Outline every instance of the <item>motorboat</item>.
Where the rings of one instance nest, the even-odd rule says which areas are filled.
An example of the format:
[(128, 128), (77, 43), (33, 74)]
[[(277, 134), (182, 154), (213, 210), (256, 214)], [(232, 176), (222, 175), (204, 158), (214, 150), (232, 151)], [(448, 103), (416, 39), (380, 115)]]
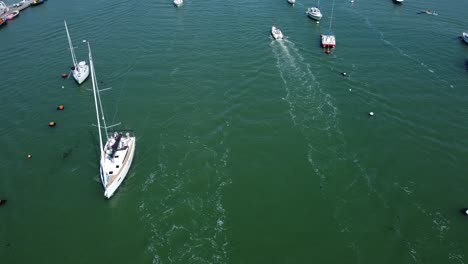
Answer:
[(468, 33), (464, 32), (462, 33), (462, 37), (466, 44), (467, 43), (468, 45)]
[(7, 19), (3, 17), (0, 17), (0, 27), (6, 24), (7, 23)]
[[(99, 160), (100, 174), (101, 181), (104, 188), (104, 195), (107, 199), (111, 198), (124, 180), (127, 175), (132, 163), (135, 152), (136, 144), (136, 138), (131, 131), (120, 130), (108, 131), (109, 128), (119, 125), (121, 123), (118, 124), (107, 126), (100, 94), (102, 90), (99, 89), (89, 42), (88, 43), (89, 59), (95, 106), (97, 126), (99, 135), (99, 146), (100, 156)], [(105, 140), (105, 144), (103, 144), (103, 136)]]
[(312, 8), (308, 8), (306, 14), (311, 18), (318, 21), (322, 18), (322, 14), (319, 8), (317, 7), (310, 7)]
[(183, 0), (174, 0), (173, 3), (176, 7), (180, 7), (183, 3)]
[(73, 64), (72, 69), (71, 67), (72, 73), (72, 74), (77, 83), (80, 84), (84, 82), (87, 78), (89, 75), (89, 68), (85, 61), (82, 61), (78, 62), (76, 56), (74, 52), (74, 48), (68, 29), (66, 21), (64, 21), (65, 26), (68, 40), (69, 44), (69, 48), (71, 53)]
[(15, 18), (15, 17), (19, 15), (20, 12), (17, 10), (14, 11), (6, 16), (7, 21), (8, 20), (11, 20)]
[(423, 10), (418, 13), (419, 14), (437, 15), (436, 16), (439, 14), (435, 11), (431, 10)]
[(33, 0), (31, 3), (31, 5), (36, 6), (34, 5), (39, 5), (44, 3), (44, 0)]
[(294, 0), (287, 0), (289, 4), (294, 5), (296, 1)]
[(283, 35), (280, 29), (275, 27), (276, 26), (272, 26), (271, 33), (274, 39), (276, 40), (283, 39)]
[(321, 37), (321, 43), (323, 48), (335, 48), (336, 44), (336, 39), (334, 35), (332, 34), (322, 34)]

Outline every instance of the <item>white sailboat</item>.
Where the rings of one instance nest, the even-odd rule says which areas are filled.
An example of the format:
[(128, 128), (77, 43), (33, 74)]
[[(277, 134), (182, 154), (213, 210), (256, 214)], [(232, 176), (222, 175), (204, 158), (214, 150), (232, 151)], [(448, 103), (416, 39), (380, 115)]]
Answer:
[(78, 62), (76, 58), (76, 56), (74, 52), (74, 48), (71, 39), (68, 29), (66, 21), (64, 21), (65, 26), (68, 40), (73, 62), (72, 73), (73, 76), (77, 83), (80, 84), (84, 82), (87, 78), (89, 75), (89, 68), (85, 61), (82, 61)]
[[(111, 198), (112, 196), (124, 180), (131, 166), (135, 152), (136, 142), (135, 136), (128, 131), (119, 131), (109, 132), (108, 128), (120, 125), (116, 124), (111, 126), (107, 126), (105, 119), (97, 81), (95, 71), (90, 45), (88, 41), (89, 59), (91, 70), (91, 74), (96, 113), (97, 123), (99, 134), (100, 164), (100, 175), (104, 190), (104, 196), (107, 198)], [(105, 144), (103, 144), (103, 135), (102, 130), (104, 130)]]
[(335, 0), (333, 0), (332, 5), (332, 9), (330, 19), (330, 23), (329, 27), (328, 32), (327, 34), (321, 34), (321, 39), (322, 47), (326, 49), (325, 52), (325, 53), (330, 54), (332, 49), (336, 47), (336, 40), (335, 35), (332, 33), (331, 28), (332, 30), (332, 25), (334, 9)]
[(307, 15), (311, 18), (318, 21), (322, 18), (322, 14), (319, 8), (319, 0), (318, 1), (317, 7), (313, 7), (309, 8), (308, 9), (306, 12)]

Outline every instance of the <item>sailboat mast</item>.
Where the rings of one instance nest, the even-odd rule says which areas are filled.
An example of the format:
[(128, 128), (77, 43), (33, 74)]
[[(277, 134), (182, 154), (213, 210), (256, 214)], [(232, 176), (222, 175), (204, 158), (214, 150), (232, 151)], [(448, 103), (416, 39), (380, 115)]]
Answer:
[(107, 126), (103, 109), (102, 104), (102, 102), (100, 96), (99, 88), (95, 72), (94, 75), (96, 85), (97, 97), (99, 104), (100, 111), (101, 113), (101, 117), (105, 131), (106, 139), (108, 135)]
[(71, 53), (73, 62), (73, 66), (77, 67), (77, 60), (75, 55), (73, 46), (70, 35), (68, 29), (66, 21), (64, 19), (65, 29), (66, 27), (67, 36), (69, 44), (69, 46)]
[(334, 8), (335, 0), (333, 0), (332, 4), (332, 8), (330, 20), (329, 30), (327, 31), (331, 32), (332, 22), (333, 18)]
[(100, 148), (101, 156), (102, 158), (102, 153), (104, 146), (102, 140), (102, 136), (100, 122), (98, 106), (98, 102), (96, 88), (96, 82), (94, 66), (89, 42), (88, 41), (89, 59), (91, 71), (92, 82), (93, 86), (93, 90), (95, 105), (96, 113), (97, 123), (99, 134)]

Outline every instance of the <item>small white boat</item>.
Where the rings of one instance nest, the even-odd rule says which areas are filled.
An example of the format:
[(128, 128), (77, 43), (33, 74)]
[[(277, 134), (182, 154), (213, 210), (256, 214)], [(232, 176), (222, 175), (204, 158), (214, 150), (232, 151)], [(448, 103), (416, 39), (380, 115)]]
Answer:
[(294, 0), (287, 0), (289, 4), (293, 5), (293, 7), (296, 1)]
[(72, 70), (72, 74), (77, 83), (80, 84), (84, 82), (87, 78), (89, 75), (89, 68), (85, 61), (82, 61), (78, 62), (76, 58), (76, 56), (74, 52), (74, 48), (71, 39), (66, 22), (65, 20), (64, 22), (65, 26), (70, 50), (72, 56), (73, 66), (71, 70)]
[(317, 7), (310, 7), (312, 8), (308, 8), (308, 10), (306, 12), (307, 15), (311, 18), (318, 21), (322, 18), (322, 14), (319, 8)]
[[(104, 189), (104, 196), (107, 198), (111, 198), (123, 181), (127, 175), (132, 163), (136, 146), (136, 137), (128, 131), (121, 130), (112, 132), (108, 131), (108, 128), (116, 126), (116, 125), (107, 126), (100, 96), (100, 91), (98, 88), (98, 83), (96, 76), (89, 42), (88, 41), (89, 58), (93, 88), (98, 131), (99, 135), (99, 144), (100, 158), (99, 162), (100, 166), (100, 176)], [(106, 142), (103, 146), (103, 131)]]
[(280, 29), (275, 27), (276, 26), (272, 26), (271, 33), (274, 39), (277, 40), (279, 39), (283, 39), (283, 35)]
[(176, 7), (180, 7), (183, 3), (183, 0), (174, 0), (173, 3)]
[(16, 10), (6, 16), (6, 18), (7, 20), (11, 20), (15, 18), (15, 17), (19, 15), (19, 11)]
[(467, 43), (468, 45), (468, 33), (464, 32), (462, 33), (462, 37), (466, 44)]

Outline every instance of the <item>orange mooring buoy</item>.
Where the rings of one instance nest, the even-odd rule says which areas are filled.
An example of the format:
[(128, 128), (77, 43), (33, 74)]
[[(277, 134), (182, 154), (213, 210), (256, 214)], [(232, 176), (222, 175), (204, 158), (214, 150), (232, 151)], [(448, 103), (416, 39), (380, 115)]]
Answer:
[(68, 76), (68, 74), (64, 73), (60, 76), (62, 76), (62, 78), (67, 78)]
[(53, 121), (49, 122), (49, 127), (53, 127), (57, 124)]
[(59, 110), (64, 110), (64, 106), (62, 105), (60, 105), (56, 108)]

